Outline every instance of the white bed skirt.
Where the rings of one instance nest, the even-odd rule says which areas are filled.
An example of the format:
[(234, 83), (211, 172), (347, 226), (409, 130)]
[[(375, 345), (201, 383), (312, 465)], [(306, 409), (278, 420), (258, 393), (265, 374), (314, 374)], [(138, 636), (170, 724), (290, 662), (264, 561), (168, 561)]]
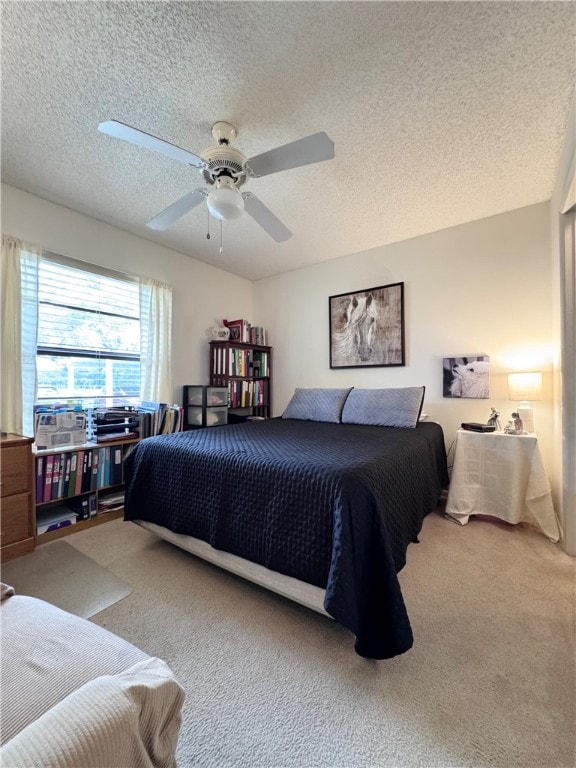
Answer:
[(134, 522), (156, 535), (181, 548), (228, 571), (279, 594), (291, 600), (331, 618), (324, 608), (325, 590), (279, 573), (235, 555), (214, 548), (206, 542), (190, 536), (175, 533), (164, 527), (153, 523), (135, 519)]

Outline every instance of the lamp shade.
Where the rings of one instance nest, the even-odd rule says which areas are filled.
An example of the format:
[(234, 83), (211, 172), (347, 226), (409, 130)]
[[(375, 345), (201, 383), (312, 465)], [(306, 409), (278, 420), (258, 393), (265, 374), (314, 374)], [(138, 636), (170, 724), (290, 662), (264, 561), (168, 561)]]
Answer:
[(522, 423), (524, 432), (529, 434), (534, 433), (535, 429), (534, 422), (534, 413), (529, 401), (542, 399), (542, 372), (520, 372), (508, 374), (509, 399), (522, 401), (517, 408), (517, 413)]
[(234, 186), (232, 181), (225, 177), (218, 180), (217, 186), (208, 193), (207, 203), (208, 209), (213, 216), (218, 219), (228, 221), (236, 219), (240, 217), (244, 209), (244, 200), (240, 192)]
[(542, 372), (523, 372), (521, 373), (512, 373), (508, 374), (509, 400), (527, 401), (542, 400)]

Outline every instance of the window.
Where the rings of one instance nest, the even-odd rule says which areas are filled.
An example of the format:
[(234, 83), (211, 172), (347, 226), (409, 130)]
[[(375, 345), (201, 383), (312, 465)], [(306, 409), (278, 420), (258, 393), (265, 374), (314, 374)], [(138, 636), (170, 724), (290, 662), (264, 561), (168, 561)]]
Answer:
[(122, 274), (43, 252), (38, 268), (38, 329), (36, 362), (37, 378), (37, 403), (72, 400), (87, 406), (99, 404), (134, 404), (140, 399), (140, 294), (138, 281)]
[(77, 400), (85, 408), (95, 404), (138, 403), (139, 399), (164, 403), (172, 402), (173, 390), (171, 381), (172, 287), (151, 277), (124, 274), (45, 251), (38, 245), (24, 242), (8, 234), (3, 234), (1, 252), (2, 279), (0, 285), (4, 322), (0, 323), (2, 362), (0, 369), (0, 406), (3, 430), (33, 436), (34, 405)]

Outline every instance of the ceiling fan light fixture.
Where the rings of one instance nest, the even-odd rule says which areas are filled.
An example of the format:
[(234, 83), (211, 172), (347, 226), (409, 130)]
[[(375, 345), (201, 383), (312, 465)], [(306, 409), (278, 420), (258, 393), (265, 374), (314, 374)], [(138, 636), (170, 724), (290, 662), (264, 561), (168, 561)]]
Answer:
[(221, 177), (217, 182), (216, 187), (211, 190), (207, 198), (207, 204), (210, 214), (214, 217), (220, 220), (229, 221), (234, 220), (240, 217), (244, 209), (244, 200), (240, 192), (236, 189), (232, 180), (227, 177)]

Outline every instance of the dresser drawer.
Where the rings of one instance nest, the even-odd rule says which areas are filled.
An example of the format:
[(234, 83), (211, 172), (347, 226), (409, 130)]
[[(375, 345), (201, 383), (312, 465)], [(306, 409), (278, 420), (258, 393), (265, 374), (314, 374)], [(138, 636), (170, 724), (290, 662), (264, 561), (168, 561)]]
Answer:
[(9, 496), (19, 493), (30, 491), (30, 484), (31, 480), (30, 471), (30, 448), (26, 445), (18, 446), (3, 446), (1, 454), (0, 481), (1, 479), (0, 492), (2, 497)]
[(2, 512), (0, 528), (1, 534), (1, 538), (0, 542), (2, 547), (25, 539), (33, 535), (30, 508), (30, 497), (29, 493), (22, 493), (5, 498), (2, 503)]

